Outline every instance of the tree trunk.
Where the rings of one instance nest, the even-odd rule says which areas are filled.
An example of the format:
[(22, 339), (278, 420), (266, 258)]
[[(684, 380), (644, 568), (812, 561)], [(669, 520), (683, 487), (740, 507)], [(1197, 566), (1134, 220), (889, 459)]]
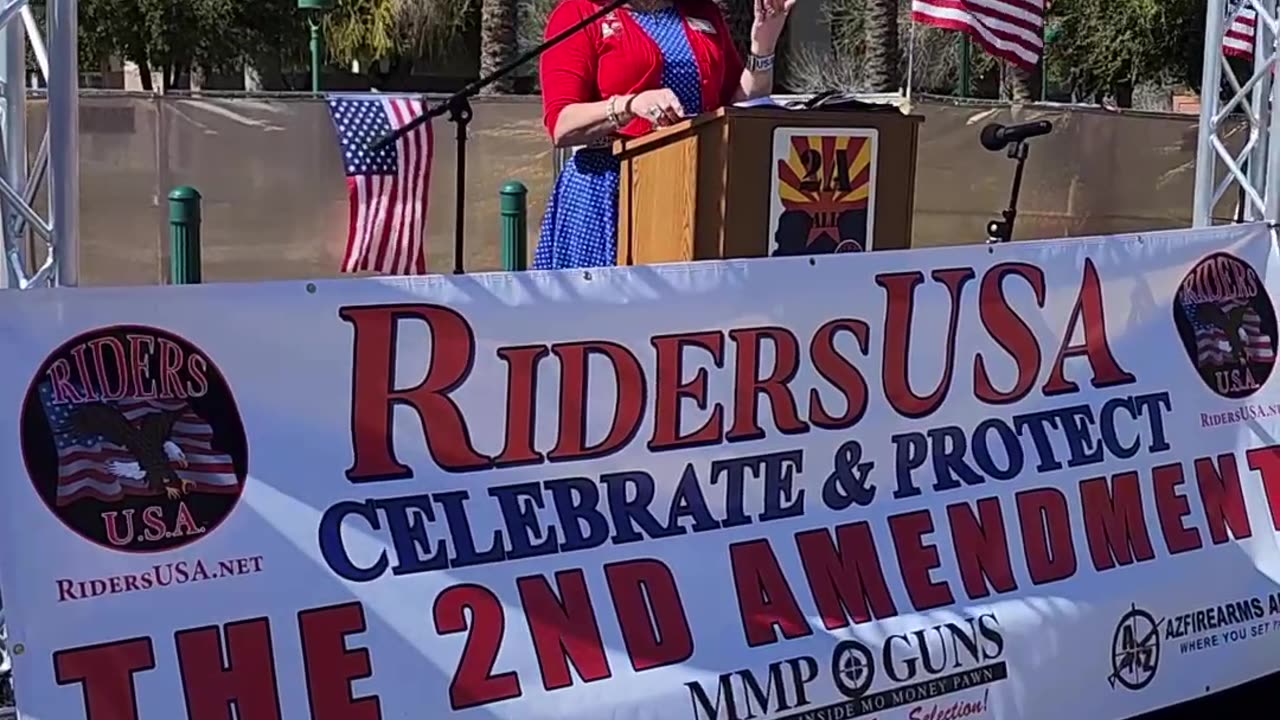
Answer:
[(188, 89), (193, 92), (198, 92), (204, 89), (206, 78), (206, 73), (205, 68), (194, 62), (189, 69), (188, 75), (189, 85)]
[(896, 92), (900, 89), (899, 66), (900, 55), (898, 25), (898, 3), (894, 0), (867, 0), (865, 21), (867, 45), (865, 60), (865, 83), (869, 92)]
[(1118, 82), (1113, 85), (1111, 89), (1111, 95), (1116, 105), (1121, 108), (1133, 108), (1134, 83), (1130, 82)]
[[(518, 0), (482, 0), (481, 11), (481, 33), (480, 74), (485, 77), (498, 69), (515, 57), (518, 52), (518, 36), (517, 32), (518, 12)], [(485, 89), (486, 94), (514, 92), (514, 74), (508, 74)]]
[(1005, 62), (1004, 67), (1004, 84), (1008, 99), (1015, 103), (1032, 102), (1034, 76), (1032, 72), (1012, 63)]
[(749, 51), (750, 41), (750, 33), (754, 18), (754, 5), (753, 0), (715, 0), (728, 26), (732, 40), (744, 58)]

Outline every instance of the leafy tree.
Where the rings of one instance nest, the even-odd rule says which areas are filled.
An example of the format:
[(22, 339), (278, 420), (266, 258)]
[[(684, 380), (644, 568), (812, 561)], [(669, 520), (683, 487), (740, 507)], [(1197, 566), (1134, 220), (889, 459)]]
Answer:
[(1184, 83), (1192, 87), (1198, 87), (1204, 37), (1205, 0), (1054, 0), (1049, 11), (1059, 30), (1049, 52), (1048, 61), (1054, 77), (1068, 85), (1078, 100), (1098, 101), (1109, 95), (1124, 106), (1134, 86), (1142, 82)]
[(154, 89), (153, 68), (161, 70), (165, 86), (173, 86), (183, 72), (232, 71), (247, 59), (260, 57), (266, 48), (282, 53), (297, 48), (302, 22), (295, 8), (297, 0), (256, 0), (249, 2), (234, 0), (81, 0), (79, 6), (81, 65), (103, 60), (113, 54), (138, 65), (144, 90)]
[(325, 18), (326, 40), (331, 56), (341, 63), (389, 61), (400, 75), (409, 72), (415, 59), (437, 57), (453, 43), (465, 30), (476, 0), (338, 0), (336, 8)]

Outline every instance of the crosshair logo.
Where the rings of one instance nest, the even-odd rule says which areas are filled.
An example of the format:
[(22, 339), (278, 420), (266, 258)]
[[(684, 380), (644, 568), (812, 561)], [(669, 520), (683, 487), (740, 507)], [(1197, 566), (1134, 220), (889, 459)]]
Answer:
[(871, 651), (861, 643), (852, 639), (839, 642), (833, 652), (831, 667), (833, 680), (839, 692), (847, 698), (856, 699), (864, 695), (870, 688), (873, 682), (875, 672), (874, 661)]
[(1147, 686), (1154, 679), (1160, 659), (1160, 629), (1166, 620), (1156, 620), (1150, 613), (1131, 604), (1131, 609), (1122, 616), (1113, 636), (1111, 665), (1113, 671), (1107, 680), (1113, 689), (1119, 684), (1128, 690), (1137, 691)]

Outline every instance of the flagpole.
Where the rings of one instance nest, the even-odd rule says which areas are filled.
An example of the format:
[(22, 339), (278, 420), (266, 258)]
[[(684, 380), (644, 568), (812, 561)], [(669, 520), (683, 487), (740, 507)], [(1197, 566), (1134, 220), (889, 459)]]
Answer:
[(967, 32), (961, 32), (961, 56), (959, 74), (959, 82), (958, 93), (961, 98), (968, 98), (970, 94), (971, 82), (971, 66), (972, 44), (970, 36)]

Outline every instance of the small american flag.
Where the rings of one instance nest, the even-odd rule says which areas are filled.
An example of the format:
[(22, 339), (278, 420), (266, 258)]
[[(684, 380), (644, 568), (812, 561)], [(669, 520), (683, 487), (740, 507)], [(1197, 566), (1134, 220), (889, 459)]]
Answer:
[[(109, 502), (117, 501), (128, 495), (152, 495), (146, 479), (125, 468), (139, 461), (126, 447), (107, 441), (102, 435), (79, 432), (73, 425), (72, 414), (83, 404), (71, 403), (55, 403), (51, 384), (45, 382), (39, 386), (39, 395), (57, 448), (58, 470), (57, 505), (68, 505), (87, 496)], [(230, 455), (213, 448), (213, 429), (182, 400), (123, 399), (108, 403), (121, 412), (130, 423), (136, 424), (144, 417), (155, 412), (181, 412), (168, 440), (178, 448), (187, 467), (172, 466), (178, 478), (196, 483), (193, 492), (236, 492), (239, 485)]]
[(434, 145), (431, 122), (424, 123), (386, 147), (373, 151), (370, 145), (393, 130), (405, 125), (425, 111), (423, 100), (409, 97), (379, 96), (331, 96), (328, 104), (341, 149), (349, 200), (349, 214), (346, 247), (342, 263), (342, 272), (370, 271), (395, 275), (424, 274), (426, 270), (424, 243), (429, 184)]
[(1028, 69), (1034, 69), (1042, 56), (1044, 41), (1045, 0), (912, 0), (912, 17), (915, 22), (969, 34), (989, 54)]
[[(1223, 42), (1223, 54), (1243, 58), (1252, 58), (1254, 51), (1257, 14), (1253, 7), (1246, 2), (1236, 1), (1227, 3), (1227, 15), (1229, 22)], [(1232, 9), (1240, 7), (1239, 11), (1232, 17)]]
[[(1196, 304), (1184, 305), (1187, 319), (1194, 330), (1197, 348), (1197, 363), (1202, 367), (1213, 367), (1232, 364), (1238, 360), (1234, 354), (1231, 341), (1224, 330), (1215, 323), (1204, 321)], [(1276, 358), (1271, 338), (1262, 330), (1260, 317), (1252, 307), (1241, 301), (1233, 300), (1222, 304), (1223, 313), (1230, 314), (1242, 308), (1238, 333), (1249, 363), (1272, 363)]]

